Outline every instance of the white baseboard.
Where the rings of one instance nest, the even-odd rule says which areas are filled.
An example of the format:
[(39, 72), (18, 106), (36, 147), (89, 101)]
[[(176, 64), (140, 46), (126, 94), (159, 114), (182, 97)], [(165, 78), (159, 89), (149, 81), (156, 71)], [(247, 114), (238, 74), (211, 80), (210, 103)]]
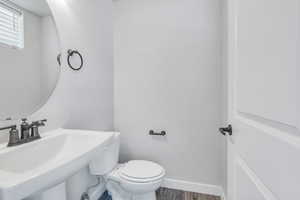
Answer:
[(166, 178), (163, 183), (162, 186), (167, 188), (181, 190), (190, 192), (194, 192), (199, 193), (211, 195), (220, 196), (222, 197), (222, 200), (225, 200), (225, 196), (223, 190), (223, 189), (221, 186), (206, 184), (201, 183), (184, 181), (180, 180)]

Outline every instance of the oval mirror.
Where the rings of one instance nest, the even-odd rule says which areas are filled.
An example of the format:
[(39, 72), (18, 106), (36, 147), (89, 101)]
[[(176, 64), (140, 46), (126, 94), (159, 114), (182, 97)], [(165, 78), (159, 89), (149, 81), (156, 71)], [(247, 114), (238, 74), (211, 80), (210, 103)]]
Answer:
[(17, 119), (24, 118), (32, 114), (45, 104), (56, 86), (60, 72), (59, 58), (60, 52), (60, 46), (58, 34), (54, 20), (46, 0), (0, 0), (0, 95), (0, 119), (4, 120), (11, 119)]

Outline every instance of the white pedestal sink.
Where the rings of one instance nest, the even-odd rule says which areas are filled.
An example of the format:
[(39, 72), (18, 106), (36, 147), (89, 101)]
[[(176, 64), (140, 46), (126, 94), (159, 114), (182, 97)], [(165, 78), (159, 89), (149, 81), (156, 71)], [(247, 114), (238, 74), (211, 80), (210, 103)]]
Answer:
[(102, 132), (78, 130), (58, 129), (43, 135), (43, 138), (37, 141), (19, 146), (15, 147), (5, 148), (0, 150), (0, 200), (20, 200), (39, 193), (48, 189), (64, 183), (66, 179), (82, 168), (88, 165), (90, 161), (108, 146), (113, 141), (114, 132)]

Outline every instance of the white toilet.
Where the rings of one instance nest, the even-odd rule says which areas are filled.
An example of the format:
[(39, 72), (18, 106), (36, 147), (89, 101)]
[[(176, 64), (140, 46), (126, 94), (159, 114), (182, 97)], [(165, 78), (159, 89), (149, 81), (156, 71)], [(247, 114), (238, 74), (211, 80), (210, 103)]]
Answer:
[(92, 175), (103, 176), (106, 181), (106, 188), (111, 196), (113, 200), (156, 200), (155, 191), (161, 186), (165, 173), (164, 168), (154, 162), (142, 160), (133, 160), (123, 164), (118, 164), (119, 151), (120, 143), (120, 134), (117, 132), (111, 144), (107, 148), (97, 159), (93, 160), (90, 164), (90, 172)]

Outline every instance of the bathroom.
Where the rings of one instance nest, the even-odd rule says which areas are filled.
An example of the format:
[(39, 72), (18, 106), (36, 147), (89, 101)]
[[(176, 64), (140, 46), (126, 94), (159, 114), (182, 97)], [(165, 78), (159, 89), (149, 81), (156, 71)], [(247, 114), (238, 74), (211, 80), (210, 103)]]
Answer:
[(0, 131), (0, 200), (111, 200), (278, 200), (297, 199), (299, 195), (300, 165), (299, 96), (298, 89), (300, 72), (299, 65), (300, 30), (299, 26), (300, 8), (298, 0), (161, 0), (0, 0), (0, 89), (1, 93), (0, 108), (0, 128), (7, 128)]

